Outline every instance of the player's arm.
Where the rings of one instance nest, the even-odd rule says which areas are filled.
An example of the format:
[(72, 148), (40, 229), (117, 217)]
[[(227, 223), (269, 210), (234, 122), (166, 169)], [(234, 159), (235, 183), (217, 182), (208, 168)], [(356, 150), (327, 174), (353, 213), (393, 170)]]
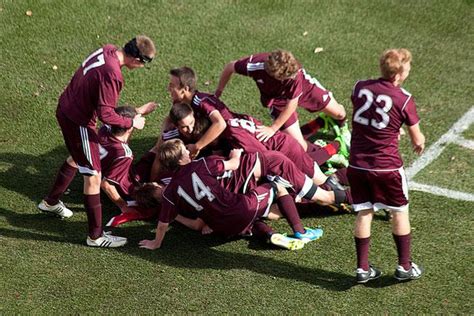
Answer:
[(191, 156), (194, 157), (198, 155), (200, 151), (220, 136), (227, 126), (225, 121), (219, 111), (216, 110), (211, 113), (209, 117), (211, 121), (211, 125), (201, 138), (195, 144), (191, 144), (187, 146)]
[(299, 96), (295, 98), (290, 100), (289, 100), (283, 111), (280, 114), (273, 122), (271, 126), (257, 126), (257, 139), (262, 142), (266, 141), (276, 133), (297, 109)]
[(123, 211), (127, 206), (127, 202), (120, 196), (115, 186), (109, 183), (107, 179), (104, 178), (101, 183), (101, 188), (106, 194), (113, 203)]
[(153, 112), (159, 105), (157, 103), (153, 102), (149, 102), (135, 109), (138, 114), (143, 115), (143, 116)]
[(418, 123), (411, 126), (408, 126), (408, 131), (412, 144), (414, 151), (419, 155), (424, 152), (425, 142), (425, 137), (423, 133), (422, 133)]
[(221, 74), (218, 85), (215, 91), (214, 95), (219, 98), (221, 95), (232, 75), (235, 71), (235, 66), (234, 66), (236, 61), (232, 61), (225, 66)]
[(234, 149), (230, 152), (229, 157), (229, 159), (224, 161), (223, 160), (224, 165), (224, 169), (227, 171), (228, 170), (237, 170), (240, 165), (240, 158), (243, 150), (241, 149)]
[(158, 223), (154, 240), (143, 240), (139, 242), (139, 244), (140, 248), (144, 248), (152, 250), (154, 250), (161, 247), (162, 242), (168, 229), (169, 223), (164, 223), (160, 221)]
[(206, 226), (205, 222), (201, 219), (200, 218), (192, 219), (181, 215), (177, 215), (176, 220), (179, 223), (183, 225), (192, 230), (200, 231)]

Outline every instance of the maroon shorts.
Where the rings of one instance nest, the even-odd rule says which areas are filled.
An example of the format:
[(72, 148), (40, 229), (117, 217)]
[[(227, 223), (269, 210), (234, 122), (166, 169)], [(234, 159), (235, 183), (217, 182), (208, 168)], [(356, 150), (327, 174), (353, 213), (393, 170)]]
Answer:
[(351, 189), (353, 201), (353, 206), (355, 211), (370, 209), (377, 211), (381, 209), (389, 209), (403, 211), (408, 205), (408, 187), (403, 167), (393, 171), (373, 171), (357, 169), (350, 166), (347, 170), (347, 174)]
[(70, 154), (78, 166), (79, 172), (85, 175), (97, 175), (101, 170), (99, 147), (99, 139), (95, 128), (79, 126), (65, 116), (58, 107), (56, 113), (56, 117), (60, 126), (66, 146)]
[[(280, 130), (284, 130), (289, 127), (298, 122), (298, 114), (295, 110), (291, 115), (285, 123), (281, 126)], [(273, 120), (275, 120), (280, 114), (284, 109), (286, 105), (281, 105), (275, 104), (270, 107), (270, 114)]]

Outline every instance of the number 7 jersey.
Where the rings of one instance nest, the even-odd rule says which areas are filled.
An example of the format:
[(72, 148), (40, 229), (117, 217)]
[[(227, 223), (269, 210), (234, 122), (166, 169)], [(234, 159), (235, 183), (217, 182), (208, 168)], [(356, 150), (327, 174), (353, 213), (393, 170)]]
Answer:
[(350, 159), (350, 165), (355, 168), (367, 170), (396, 170), (404, 165), (398, 150), (399, 142), (398, 138), (402, 124), (410, 126), (417, 124), (420, 120), (416, 110), (416, 105), (410, 93), (398, 86), (394, 86), (391, 81), (381, 79), (360, 81), (355, 84), (351, 98), (353, 105), (351, 150)]

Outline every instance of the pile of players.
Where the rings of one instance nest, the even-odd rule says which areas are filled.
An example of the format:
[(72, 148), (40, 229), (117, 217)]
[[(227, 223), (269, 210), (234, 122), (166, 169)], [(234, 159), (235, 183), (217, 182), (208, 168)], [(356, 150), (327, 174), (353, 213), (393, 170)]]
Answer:
[[(155, 46), (150, 38), (140, 35), (130, 41), (122, 48), (106, 45), (94, 52), (85, 59), (60, 97), (56, 115), (70, 155), (61, 167), (49, 193), (38, 206), (40, 210), (66, 218), (74, 214), (59, 200), (78, 170), (84, 177), (84, 206), (88, 216), (89, 231), (86, 244), (95, 247), (119, 247), (126, 244), (127, 239), (102, 231), (101, 189), (122, 211), (106, 224), (112, 227), (134, 220), (158, 220), (154, 240), (141, 240), (140, 247), (150, 249), (160, 248), (169, 224), (175, 220), (189, 228), (226, 237), (237, 236), (253, 236), (289, 250), (302, 249), (307, 242), (319, 239), (323, 234), (322, 228), (303, 227), (296, 203), (331, 205), (337, 210), (351, 204), (357, 213), (355, 239), (358, 260), (357, 281), (363, 283), (379, 277), (382, 272), (368, 264), (370, 225), (374, 212), (380, 209), (391, 210), (393, 218), (393, 234), (399, 254), (399, 263), (394, 276), (401, 281), (421, 277), (421, 270), (410, 258), (411, 233), (408, 217), (408, 199), (401, 158), (398, 152), (398, 139), (402, 123), (406, 124), (416, 152), (421, 153), (424, 147), (424, 137), (418, 126), (419, 119), (412, 96), (400, 87), (410, 71), (411, 54), (405, 48), (385, 51), (380, 61), (382, 77), (375, 80), (360, 81), (355, 85), (352, 97), (354, 107), (352, 141), (343, 106), (314, 78), (309, 75), (290, 52), (282, 50), (252, 55), (229, 63), (224, 67), (216, 91), (212, 94), (197, 91), (197, 75), (189, 66), (171, 69), (168, 89), (172, 103), (157, 144), (136, 163), (128, 143), (134, 129), (142, 129), (145, 124), (144, 116), (155, 110), (156, 105), (153, 101), (140, 107), (116, 106), (124, 83), (121, 68), (141, 68), (156, 56)], [(236, 113), (220, 98), (233, 73), (251, 77), (259, 89), (262, 105), (269, 108), (272, 119), (270, 127), (248, 114)], [(267, 224), (267, 219), (285, 218), (292, 230), (290, 236), (276, 232)], [(311, 112), (320, 112), (316, 119), (300, 127), (297, 112), (299, 106)], [(330, 143), (314, 141), (315, 134), (320, 131), (333, 133), (334, 138)], [(97, 130), (97, 117), (104, 124)]]

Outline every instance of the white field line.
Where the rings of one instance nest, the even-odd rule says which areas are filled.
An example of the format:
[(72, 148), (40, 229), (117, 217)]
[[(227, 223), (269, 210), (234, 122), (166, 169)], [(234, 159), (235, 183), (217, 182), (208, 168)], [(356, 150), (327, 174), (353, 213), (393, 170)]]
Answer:
[(474, 194), (447, 189), (439, 187), (418, 183), (411, 180), (423, 169), (438, 157), (449, 143), (455, 143), (470, 149), (474, 149), (474, 141), (464, 139), (461, 135), (474, 121), (474, 107), (470, 107), (472, 108), (463, 115), (450, 129), (424, 152), (406, 171), (409, 181), (410, 189), (417, 190), (456, 199), (470, 201), (474, 201)]

